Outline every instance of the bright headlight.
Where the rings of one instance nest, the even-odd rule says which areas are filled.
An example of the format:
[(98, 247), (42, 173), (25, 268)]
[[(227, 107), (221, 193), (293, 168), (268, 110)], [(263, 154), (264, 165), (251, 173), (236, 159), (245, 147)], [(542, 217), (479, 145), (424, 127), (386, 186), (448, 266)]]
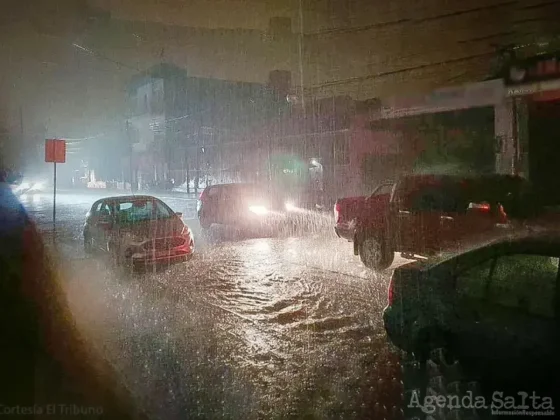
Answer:
[(263, 206), (250, 206), (249, 209), (252, 212), (258, 215), (263, 215), (268, 213), (268, 210)]
[(297, 208), (293, 202), (288, 201), (288, 202), (285, 203), (285, 209), (288, 211), (295, 211)]

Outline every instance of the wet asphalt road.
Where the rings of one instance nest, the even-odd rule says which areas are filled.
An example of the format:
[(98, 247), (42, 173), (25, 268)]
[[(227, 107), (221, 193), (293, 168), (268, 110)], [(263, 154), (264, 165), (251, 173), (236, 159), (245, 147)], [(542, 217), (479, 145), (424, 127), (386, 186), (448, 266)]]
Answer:
[[(159, 196), (177, 211), (182, 211), (196, 238), (196, 255), (190, 262), (168, 266), (156, 273), (132, 274), (113, 269), (101, 258), (86, 258), (83, 252), (81, 229), (85, 214), (91, 205), (102, 193), (66, 193), (57, 196), (57, 254), (69, 299), (78, 323), (99, 354), (116, 366), (125, 382), (152, 416), (157, 419), (210, 418), (252, 419), (291, 418), (325, 419), (336, 418), (396, 418), (393, 406), (398, 405), (401, 392), (398, 358), (385, 337), (381, 312), (386, 302), (388, 274), (377, 275), (364, 268), (352, 251), (352, 245), (335, 236), (330, 215), (312, 216), (314, 229), (268, 238), (242, 237), (226, 229), (215, 229), (210, 239), (202, 237), (195, 215), (196, 201), (184, 196), (168, 195)], [(22, 197), (22, 201), (45, 234), (45, 241), (52, 242), (52, 195)], [(405, 261), (397, 258), (396, 265)]]

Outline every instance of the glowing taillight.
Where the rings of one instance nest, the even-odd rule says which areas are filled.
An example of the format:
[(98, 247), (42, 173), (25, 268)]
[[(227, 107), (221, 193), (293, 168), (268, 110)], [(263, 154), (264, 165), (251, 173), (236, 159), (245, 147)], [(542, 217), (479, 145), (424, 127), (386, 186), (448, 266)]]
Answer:
[(500, 221), (503, 223), (507, 222), (507, 214), (504, 209), (504, 208), (500, 203), (498, 206), (498, 210)]
[(340, 209), (340, 204), (337, 202), (334, 207), (334, 214), (335, 220), (337, 223), (339, 219)]
[(469, 209), (473, 209), (484, 212), (489, 212), (491, 208), (489, 203), (470, 203), (469, 205)]
[(393, 304), (394, 296), (394, 283), (393, 276), (391, 276), (388, 289), (388, 304), (389, 306)]

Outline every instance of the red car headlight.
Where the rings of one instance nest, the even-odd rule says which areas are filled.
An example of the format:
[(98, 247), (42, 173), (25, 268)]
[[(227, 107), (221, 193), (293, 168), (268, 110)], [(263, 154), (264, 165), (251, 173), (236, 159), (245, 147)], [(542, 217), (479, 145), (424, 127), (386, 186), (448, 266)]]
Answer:
[(192, 232), (189, 227), (185, 225), (182, 230), (181, 235), (182, 236), (186, 238), (192, 238), (193, 236)]

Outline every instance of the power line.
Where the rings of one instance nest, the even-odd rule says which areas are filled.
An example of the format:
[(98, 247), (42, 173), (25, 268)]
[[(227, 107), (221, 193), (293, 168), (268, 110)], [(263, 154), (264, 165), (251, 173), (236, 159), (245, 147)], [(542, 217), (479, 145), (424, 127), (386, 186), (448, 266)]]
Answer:
[(443, 19), (483, 11), (497, 9), (517, 4), (519, 0), (509, 0), (504, 2), (488, 6), (479, 7), (441, 14), (434, 16), (419, 19), (411, 18), (400, 19), (372, 24), (354, 28), (338, 28), (304, 34), (304, 36), (317, 36), (335, 34), (339, 34), (368, 31), (373, 29), (406, 24), (415, 24)]
[(312, 86), (307, 89), (318, 89), (324, 87), (334, 86), (344, 84), (363, 81), (397, 74), (404, 73), (416, 70), (419, 70), (431, 67), (440, 66), (453, 63), (458, 63), (484, 57), (493, 56), (496, 52), (489, 52), (487, 53), (482, 53), (445, 61), (427, 64), (391, 71), (381, 72), (374, 74), (339, 80), (324, 83)]
[(138, 72), (142, 72), (139, 68), (131, 66), (116, 60), (110, 58), (104, 55), (85, 47), (80, 45), (76, 43), (73, 43), (72, 46), (85, 52), (88, 54), (100, 59), (111, 62), (112, 63), (118, 65), (116, 66), (127, 68)]

